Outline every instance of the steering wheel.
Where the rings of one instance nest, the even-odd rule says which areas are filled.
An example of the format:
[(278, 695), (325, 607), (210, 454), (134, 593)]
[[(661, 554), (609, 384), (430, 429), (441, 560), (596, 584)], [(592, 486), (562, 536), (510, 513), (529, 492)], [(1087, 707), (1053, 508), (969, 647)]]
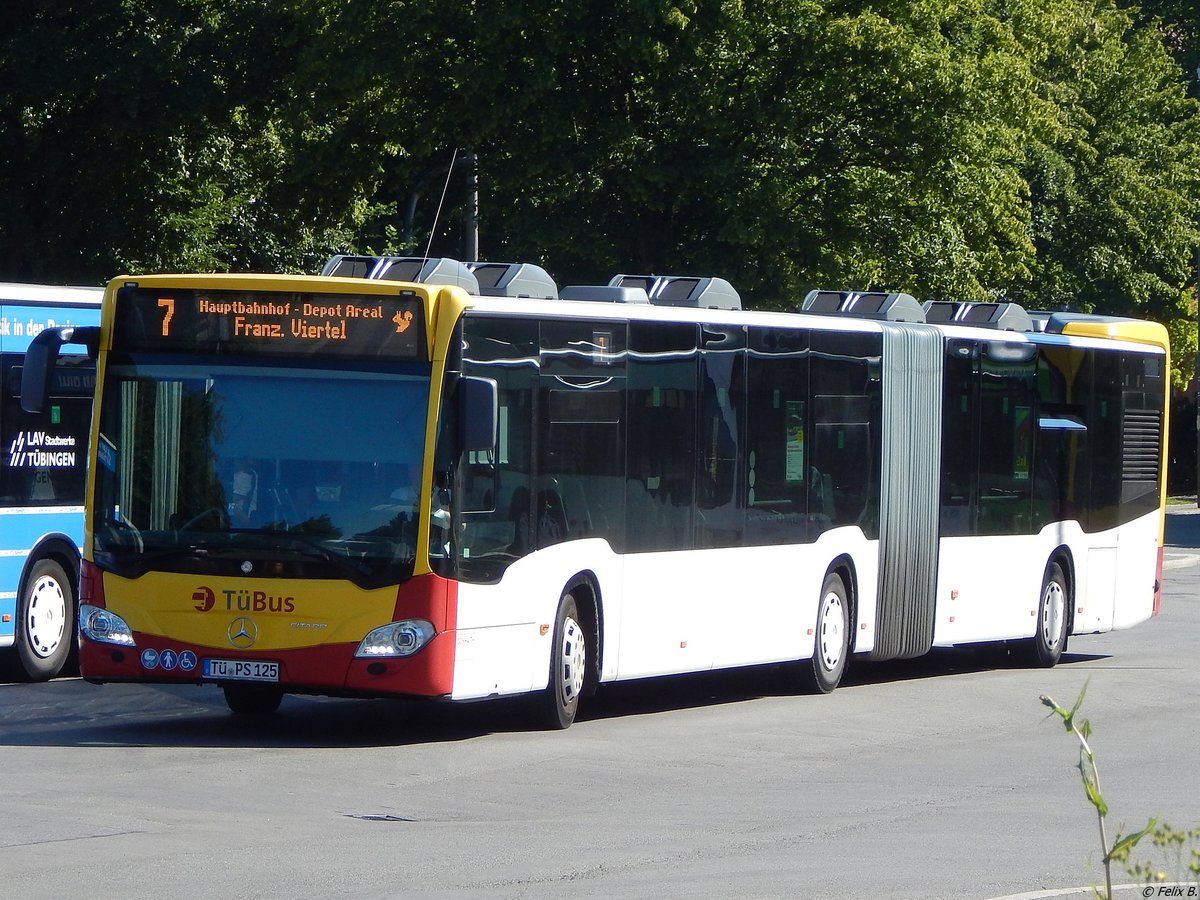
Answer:
[(225, 512), (219, 507), (215, 506), (206, 509), (189, 519), (179, 526), (178, 530), (183, 531), (190, 530), (200, 522), (209, 517), (214, 517), (218, 528), (225, 528)]

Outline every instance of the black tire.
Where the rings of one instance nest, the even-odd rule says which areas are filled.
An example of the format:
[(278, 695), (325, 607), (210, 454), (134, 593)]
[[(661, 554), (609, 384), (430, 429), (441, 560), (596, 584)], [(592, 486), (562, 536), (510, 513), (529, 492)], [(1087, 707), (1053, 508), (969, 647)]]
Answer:
[(554, 632), (548, 685), (540, 700), (540, 717), (547, 730), (562, 730), (570, 727), (576, 717), (580, 697), (584, 690), (588, 665), (588, 644), (585, 631), (581, 624), (574, 595), (569, 590), (560, 601)]
[(839, 684), (844, 674), (849, 653), (849, 640), (850, 632), (848, 595), (841, 577), (835, 573), (828, 573), (823, 585), (817, 611), (814, 648), (812, 659), (801, 662), (801, 685), (810, 692), (823, 694), (832, 692)]
[(273, 714), (280, 706), (283, 694), (282, 690), (273, 686), (253, 684), (228, 684), (223, 686), (224, 697), (229, 708), (234, 714), (250, 716), (261, 716)]
[(70, 655), (74, 642), (74, 626), (76, 611), (75, 592), (66, 572), (58, 562), (50, 559), (40, 559), (31, 568), (18, 600), (17, 609), (16, 645), (18, 662), (25, 677), (34, 681), (43, 681), (54, 677), (62, 671)]
[(1026, 657), (1031, 665), (1047, 668), (1055, 666), (1059, 662), (1067, 644), (1069, 609), (1069, 596), (1065, 576), (1059, 564), (1052, 562), (1047, 569), (1040, 596), (1035, 635), (1026, 642)]

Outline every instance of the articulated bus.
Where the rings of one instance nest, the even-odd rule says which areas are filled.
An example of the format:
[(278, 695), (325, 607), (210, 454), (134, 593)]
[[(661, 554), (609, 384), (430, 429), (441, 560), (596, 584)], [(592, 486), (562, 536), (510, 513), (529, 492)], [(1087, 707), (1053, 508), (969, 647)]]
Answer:
[(95, 385), (95, 363), (83, 351), (63, 356), (50, 384), (48, 415), (36, 417), (22, 412), (20, 400), (20, 383), (25, 354), (33, 338), (47, 328), (99, 325), (102, 288), (0, 283), (0, 445), (5, 457), (0, 473), (0, 644), (23, 678), (42, 680), (58, 675), (70, 657), (75, 635), (75, 594), (84, 528), (84, 492), (92, 398)]
[(85, 342), (99, 354), (80, 602), (80, 668), (87, 681), (217, 684), (234, 713), (273, 713), (286, 693), (472, 700), (526, 694), (548, 728), (568, 728), (582, 699), (607, 682), (770, 663), (810, 691), (833, 691), (850, 660), (915, 658), (937, 647), (1006, 641), (1035, 665), (1054, 666), (1072, 635), (1131, 627), (1159, 610), (1169, 343), (1156, 323), (1070, 314), (1032, 315), (1010, 304), (918, 303), (908, 294), (813, 292), (796, 312), (743, 311), (736, 290), (722, 279), (619, 275), (607, 286), (561, 288), (533, 265), (335, 257), (322, 276), (168, 275), (117, 278), (108, 286), (100, 328), (46, 332), (27, 370), (22, 399), (37, 410), (62, 343)]

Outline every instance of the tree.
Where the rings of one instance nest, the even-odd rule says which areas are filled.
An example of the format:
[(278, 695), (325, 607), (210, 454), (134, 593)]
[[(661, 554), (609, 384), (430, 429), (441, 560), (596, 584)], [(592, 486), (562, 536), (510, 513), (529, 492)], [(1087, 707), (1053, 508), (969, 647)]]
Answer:
[(1131, 16), (1111, 3), (1082, 1), (1018, 10), (1013, 26), (1028, 48), (1042, 95), (1052, 100), (1056, 113), (1055, 129), (1031, 145), (1027, 169), (1037, 256), (1028, 279), (1011, 287), (1010, 296), (1028, 306), (1064, 307), (1157, 319), (1170, 327), (1176, 351), (1176, 381), (1187, 380), (1195, 348), (1192, 253), (1200, 242), (1196, 216), (1200, 205), (1200, 122), (1195, 101), (1188, 99), (1180, 72), (1152, 28), (1134, 29)]
[[(179, 170), (183, 120), (204, 114), (211, 72), (200, 48), (207, 26), (202, 4), (176, 6), (165, 15), (137, 15), (121, 0), (101, 0), (80, 16), (73, 4), (49, 2), (26, 7), (6, 6), (0, 27), (0, 193), (6, 213), (0, 224), (0, 265), (9, 278), (93, 281), (113, 272), (115, 246), (154, 242), (153, 227), (169, 209), (170, 182)], [(204, 215), (188, 197), (187, 215)], [(156, 206), (153, 216), (143, 207)]]
[(95, 281), (121, 272), (174, 268), (314, 271), (332, 250), (460, 255), (468, 178), (460, 161), (470, 150), (480, 161), (482, 256), (542, 262), (561, 282), (605, 280), (617, 271), (715, 273), (731, 279), (752, 306), (795, 306), (810, 287), (906, 289), (923, 299), (1012, 299), (1032, 307), (1063, 306), (1158, 317), (1185, 348), (1195, 339), (1188, 304), (1200, 187), (1200, 115), (1164, 40), (1194, 48), (1195, 16), (1183, 3), (1158, 0), (1137, 13), (1105, 0), (660, 0), (522, 0), (486, 10), (472, 0), (228, 0), (102, 0), (80, 8), (51, 0), (0, 15), (0, 194), (11, 214), (0, 225), (2, 277)]
[(1164, 45), (1171, 51), (1186, 73), (1192, 77), (1200, 65), (1200, 11), (1192, 0), (1140, 0), (1136, 3), (1127, 2), (1122, 4), (1134, 16), (1139, 27), (1156, 27), (1160, 32)]
[[(899, 2), (865, 11), (803, 0), (662, 3), (627, 0), (603, 12), (577, 13), (546, 44), (550, 76), (538, 79), (539, 115), (505, 134), (496, 129), (480, 149), (492, 199), (503, 212), (502, 246), (529, 242), (573, 270), (591, 275), (611, 274), (617, 267), (723, 273), (759, 304), (796, 304), (810, 285), (907, 287), (927, 297), (985, 297), (990, 286), (1021, 275), (1031, 254), (1025, 186), (1017, 169), (1030, 130), (1051, 113), (1028, 98), (1033, 82), (1011, 33), (977, 3)], [(519, 56), (520, 29), (509, 45), (497, 45), (507, 57)], [(503, 110), (503, 97), (487, 105)]]
[(292, 54), (307, 28), (296, 12), (241, 0), (101, 0), (83, 6), (52, 0), (30, 6), (6, 6), (0, 16), (0, 194), (7, 212), (0, 224), (0, 271), (9, 279), (97, 282), (127, 270), (284, 268), (301, 263), (310, 244), (337, 244), (344, 220), (306, 222), (294, 214), (294, 204), (269, 188), (278, 183), (283, 155), (277, 110), (290, 85)]

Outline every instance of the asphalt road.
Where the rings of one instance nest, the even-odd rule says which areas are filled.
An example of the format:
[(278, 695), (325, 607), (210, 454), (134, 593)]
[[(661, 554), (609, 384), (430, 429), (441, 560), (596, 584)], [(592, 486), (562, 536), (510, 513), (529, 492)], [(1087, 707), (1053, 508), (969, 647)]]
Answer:
[[(0, 684), (0, 897), (634, 897), (963, 898), (1083, 896), (1103, 878), (1096, 818), (1080, 786), (1075, 742), (1038, 702), (1044, 692), (1067, 704), (1088, 684), (1082, 713), (1092, 721), (1111, 836), (1159, 816), (1179, 827), (1200, 827), (1200, 677), (1195, 660), (1200, 649), (1200, 516), (1185, 508), (1170, 515), (1163, 613), (1134, 630), (1072, 639), (1065, 661), (1053, 670), (1022, 670), (991, 652), (937, 653), (916, 662), (856, 666), (841, 689), (827, 697), (788, 695), (778, 670), (762, 669), (614, 686), (595, 699), (570, 731), (529, 732), (520, 704), (448, 705), (289, 697), (275, 718), (251, 722), (229, 715), (216, 689), (88, 685), (71, 678), (40, 685)], [(1141, 897), (1142, 889), (1129, 887), (1116, 897)]]

